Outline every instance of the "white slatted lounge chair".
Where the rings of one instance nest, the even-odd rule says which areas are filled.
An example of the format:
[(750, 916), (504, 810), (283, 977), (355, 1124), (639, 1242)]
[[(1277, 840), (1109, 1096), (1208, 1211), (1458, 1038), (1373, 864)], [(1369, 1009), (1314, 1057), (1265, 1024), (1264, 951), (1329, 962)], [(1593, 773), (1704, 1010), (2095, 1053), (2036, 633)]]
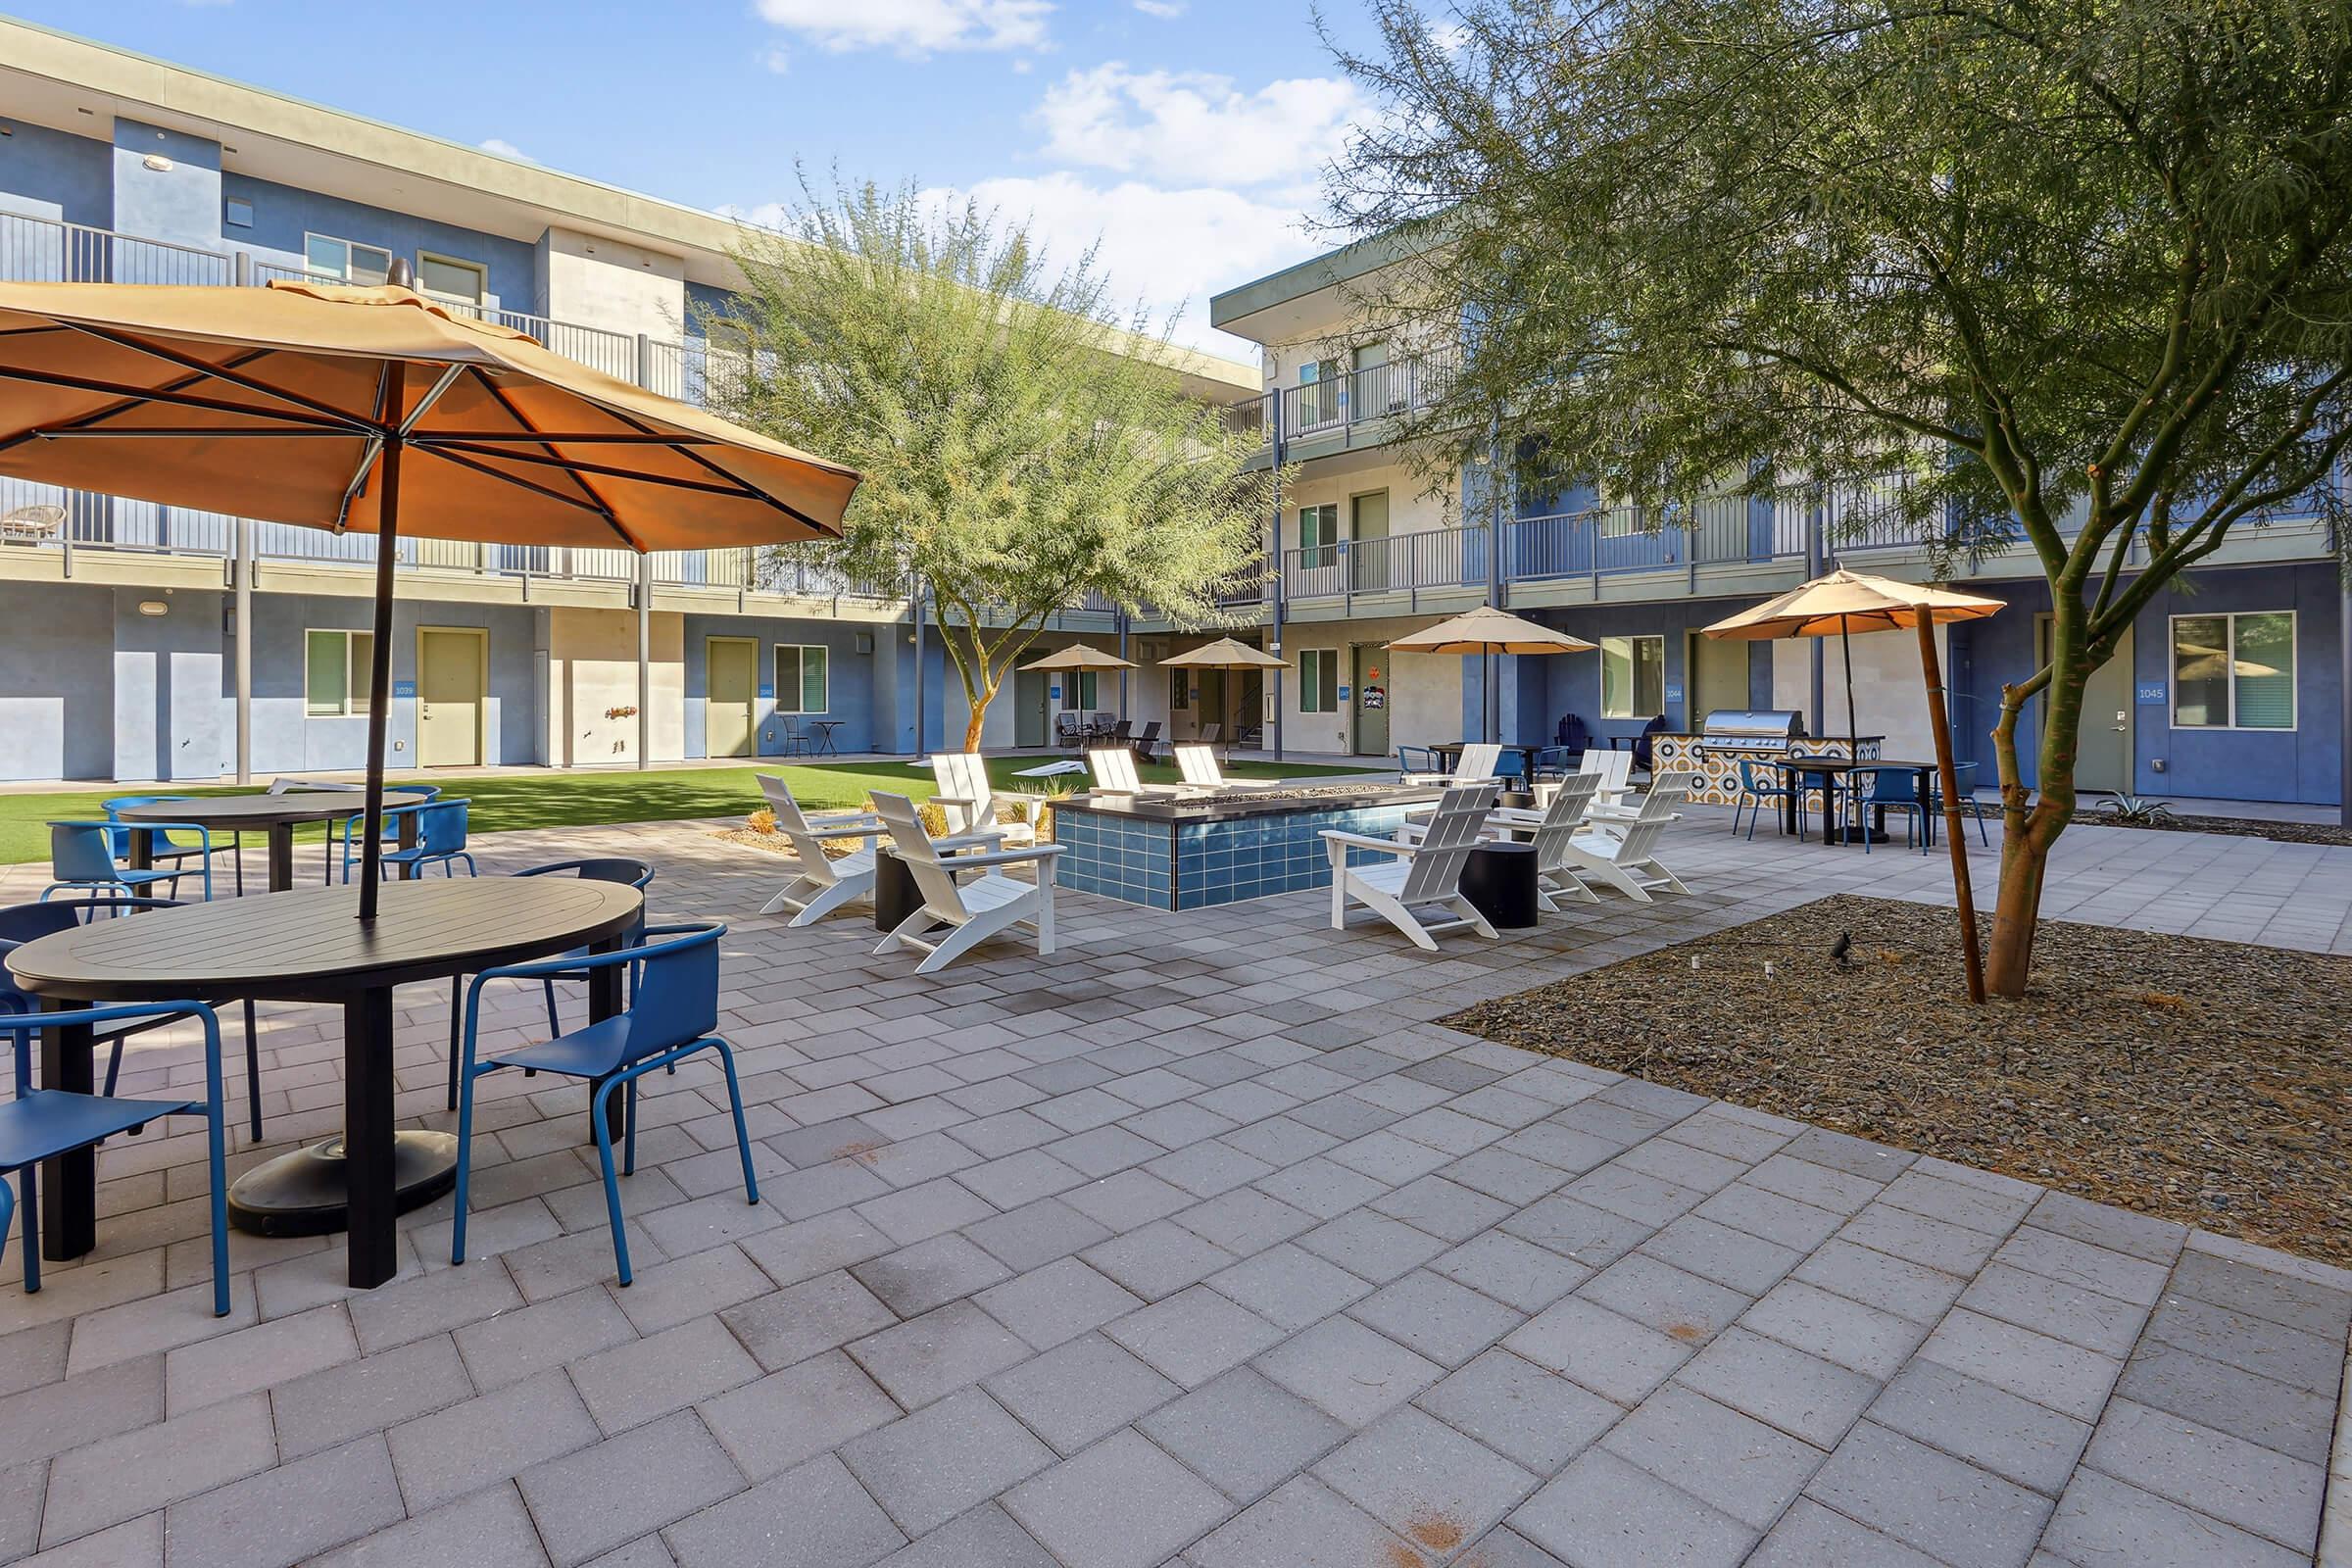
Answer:
[(1580, 775), (1564, 780), (1548, 806), (1542, 812), (1503, 808), (1490, 813), (1489, 827), (1524, 837), (1537, 851), (1538, 902), (1544, 912), (1557, 912), (1556, 897), (1596, 904), (1599, 898), (1586, 882), (1569, 851), (1600, 785), (1597, 777)]
[[(891, 838), (893, 851), (909, 870), (924, 904), (877, 945), (877, 956), (909, 946), (925, 954), (915, 973), (936, 973), (979, 944), (1014, 926), (1027, 924), (1035, 930), (1041, 957), (1054, 952), (1054, 863), (1063, 847), (1050, 843), (1022, 849), (967, 852), (942, 856), (907, 797), (875, 791), (871, 800)], [(998, 867), (1033, 863), (1037, 880), (1027, 883), (1004, 875)], [(956, 874), (980, 873), (959, 885)]]
[(1236, 780), (1225, 777), (1212, 749), (1201, 742), (1181, 742), (1173, 747), (1175, 759), (1186, 786), (1214, 791), (1245, 791), (1256, 789), (1280, 789), (1288, 787), (1284, 780)]
[(1122, 745), (1105, 744), (1089, 749), (1086, 756), (1095, 790), (1109, 794), (1134, 795), (1167, 795), (1177, 793), (1171, 786), (1146, 785), (1141, 782), (1132, 749)]
[(1589, 747), (1581, 759), (1578, 776), (1592, 776), (1599, 781), (1592, 813), (1598, 817), (1632, 810), (1625, 799), (1631, 788), (1630, 776), (1634, 759), (1630, 751)]
[[(1345, 930), (1350, 901), (1360, 903), (1382, 916), (1423, 950), (1435, 951), (1437, 933), (1467, 928), (1486, 938), (1496, 939), (1495, 929), (1460, 893), (1459, 882), (1470, 852), (1478, 846), (1483, 825), (1498, 795), (1498, 785), (1488, 783), (1450, 788), (1420, 831), (1419, 842), (1409, 843), (1334, 830), (1320, 833), (1332, 864), (1332, 929)], [(1348, 863), (1349, 850), (1368, 851), (1392, 858), (1385, 862)], [(1424, 919), (1422, 911), (1441, 912), (1450, 918)]]
[[(793, 844), (798, 873), (760, 908), (760, 913), (794, 910), (789, 926), (802, 927), (815, 923), (846, 904), (870, 897), (874, 883), (877, 837), (885, 830), (879, 817), (864, 811), (823, 813), (813, 818), (806, 815), (782, 779), (763, 774), (756, 776), (779, 831)], [(826, 857), (823, 847), (826, 840), (863, 839), (862, 848), (838, 859)]]
[(1462, 746), (1453, 771), (1449, 773), (1400, 773), (1400, 782), (1409, 785), (1422, 784), (1470, 785), (1496, 778), (1501, 749), (1498, 744), (1472, 743)]
[(1604, 823), (1594, 831), (1579, 834), (1569, 841), (1563, 852), (1570, 867), (1586, 883), (1611, 886), (1637, 902), (1651, 902), (1653, 892), (1689, 893), (1687, 886), (1656, 858), (1655, 850), (1659, 837), (1689, 794), (1688, 784), (1660, 784), (1649, 790), (1637, 816), (1629, 822)]
[[(931, 758), (937, 789), (931, 804), (941, 807), (951, 837), (992, 833), (1016, 846), (1037, 843), (1037, 824), (1045, 800), (1043, 796), (1026, 796), (1016, 793), (997, 794), (981, 755), (972, 753), (934, 753)], [(1017, 821), (998, 821), (1000, 805), (1015, 805), (1022, 814)]]

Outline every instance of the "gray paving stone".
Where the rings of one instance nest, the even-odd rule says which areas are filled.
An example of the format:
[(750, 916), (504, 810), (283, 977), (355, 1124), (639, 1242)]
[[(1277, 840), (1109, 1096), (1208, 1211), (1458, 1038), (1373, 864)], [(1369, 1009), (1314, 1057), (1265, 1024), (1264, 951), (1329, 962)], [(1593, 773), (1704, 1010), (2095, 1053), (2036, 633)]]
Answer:
[(1350, 1319), (1331, 1318), (1284, 1342), (1258, 1358), (1256, 1365), (1267, 1377), (1351, 1427), (1362, 1427), (1420, 1393), (1442, 1374), (1440, 1366)]
[(667, 1528), (663, 1534), (680, 1568), (707, 1568), (755, 1563), (767, 1568), (861, 1568), (906, 1544), (906, 1538), (838, 1459), (829, 1453), (777, 1476)]
[(760, 1482), (899, 1417), (899, 1407), (841, 1351), (829, 1351), (706, 1401), (701, 1412), (706, 1424), (749, 1478)]
[(517, 1381), (635, 1337), (635, 1330), (602, 1287), (590, 1286), (455, 1330), (455, 1343), (476, 1387), (483, 1390)]
[(1571, 1297), (1535, 1317), (1503, 1341), (1503, 1348), (1628, 1406), (1645, 1396), (1694, 1353), (1692, 1346), (1631, 1320), (1593, 1302)]
[(1607, 1267), (1577, 1290), (1578, 1298), (1599, 1303), (1634, 1321), (1654, 1328), (1683, 1345), (1701, 1345), (1750, 1307), (1748, 1296), (1713, 1283), (1638, 1250)]
[(1342, 1441), (1349, 1429), (1249, 1368), (1239, 1368), (1161, 1407), (1136, 1424), (1154, 1442), (1241, 1503), (1252, 1502)]
[(2242, 1532), (2228, 1524), (2086, 1468), (2079, 1473), (2060, 1501), (2041, 1543), (2049, 1553), (2081, 1568), (2129, 1563), (2133, 1568), (2309, 1568), (2311, 1555)]
[(1960, 1298), (1960, 1304), (1974, 1311), (2120, 1358), (2130, 1352), (2148, 1315), (2143, 1307), (2043, 1275), (2009, 1266), (1996, 1259), (1980, 1272)]
[(1313, 1217), (1253, 1188), (1241, 1187), (1174, 1213), (1174, 1222), (1236, 1256), (1246, 1257), (1293, 1238), (1315, 1225)]
[(1793, 1271), (1792, 1278), (1929, 1327), (1933, 1326), (1960, 1296), (1967, 1283), (1964, 1279), (1840, 1240), (1831, 1240), (1809, 1254)]
[(1941, 1364), (2079, 1419), (2095, 1419), (2121, 1372), (2121, 1363), (2107, 1356), (1956, 1307), (1919, 1349), (1922, 1358)]
[(463, 1267), (444, 1269), (354, 1296), (347, 1304), (348, 1316), (363, 1350), (370, 1354), (439, 1333), (451, 1331), (520, 1307), (524, 1301), (503, 1260), (492, 1258)]
[(1080, 1254), (1085, 1261), (1144, 1300), (1156, 1300), (1196, 1283), (1234, 1262), (1232, 1255), (1169, 1221), (1159, 1220), (1090, 1248)]
[(476, 1393), (450, 1336), (440, 1335), (299, 1378), (277, 1387), (270, 1395), (280, 1458), (288, 1459), (332, 1446), (471, 1397)]
[(1662, 1178), (1614, 1160), (1577, 1179), (1562, 1190), (1562, 1196), (1633, 1220), (1655, 1230), (1700, 1203), (1708, 1195), (1703, 1191)]
[(2166, 1267), (2028, 1224), (2008, 1238), (1993, 1256), (2003, 1263), (2044, 1275), (2075, 1287), (2152, 1307), (2164, 1290)]
[(1593, 1448), (1585, 1453), (1509, 1517), (1512, 1528), (1574, 1568), (1623, 1568), (1636, 1563), (1663, 1568), (1730, 1568), (1742, 1561), (1758, 1537), (1755, 1531), (1603, 1449)]
[(1193, 1388), (1247, 1360), (1281, 1340), (1284, 1331), (1204, 1285), (1193, 1287), (1108, 1324), (1104, 1333), (1181, 1387)]
[(2057, 1192), (2044, 1192), (2028, 1215), (2028, 1223), (2035, 1227), (2169, 1267), (2180, 1253), (2187, 1228), (2180, 1224)]
[(158, 1353), (34, 1387), (0, 1399), (0, 1450), (17, 1462), (29, 1462), (162, 1420), (166, 1409), (165, 1356)]
[(1012, 1489), (1003, 1499), (1004, 1509), (1069, 1568), (1152, 1568), (1221, 1522), (1231, 1511), (1232, 1503), (1135, 1431), (1126, 1429)]
[(1947, 1568), (1940, 1563), (1808, 1498), (1799, 1497), (1747, 1561), (1749, 1568)]
[(1670, 1385), (1648, 1399), (1601, 1440), (1603, 1447), (1758, 1531), (1769, 1529), (1825, 1460), (1828, 1453), (1681, 1386)]
[(1557, 1190), (1569, 1177), (1559, 1169), (1499, 1147), (1490, 1147), (1443, 1168), (1440, 1174), (1450, 1181), (1513, 1205), (1525, 1205)]
[(849, 1345), (849, 1354), (905, 1408), (914, 1409), (1029, 1357), (1027, 1347), (969, 1301), (958, 1301)]
[(858, 1282), (901, 1317), (913, 1317), (1009, 1278), (1014, 1271), (962, 1236), (951, 1234), (934, 1237), (852, 1267), (850, 1272)]
[(2051, 1511), (2050, 1499), (1865, 1420), (1847, 1436), (1807, 1488), (1807, 1495), (1956, 1568), (2013, 1568), (2031, 1553)]
[(1059, 1568), (1049, 1553), (994, 1502), (976, 1507), (885, 1559), (882, 1568)]
[(1374, 1287), (1336, 1264), (1287, 1243), (1208, 1276), (1207, 1285), (1283, 1329), (1297, 1332), (1370, 1294)]
[(955, 1179), (1000, 1209), (1007, 1210), (1077, 1186), (1086, 1179), (1081, 1173), (1034, 1148), (958, 1171)]
[(1393, 1530), (1443, 1559), (1492, 1527), (1537, 1485), (1538, 1478), (1450, 1427), (1410, 1406), (1395, 1410), (1316, 1465), (1314, 1476)]
[(706, 1316), (643, 1339), (624, 1344), (570, 1364), (569, 1374), (601, 1429), (609, 1436), (759, 1379), (762, 1368), (715, 1316)]
[(1988, 1191), (1953, 1180), (1914, 1165), (1883, 1189), (1884, 1200), (1891, 1204), (1998, 1236), (2006, 1236), (2033, 1206), (2034, 1195), (2030, 1189), (2024, 1194)]
[(1753, 1235), (1801, 1251), (1810, 1251), (1839, 1230), (1842, 1220), (1837, 1212), (1822, 1209), (1746, 1183), (1735, 1183), (1710, 1197), (1692, 1212), (1697, 1216), (1741, 1234)]
[(2321, 1337), (2342, 1339), (2352, 1327), (2352, 1292), (2337, 1290), (2288, 1274), (2243, 1264), (2200, 1251), (2184, 1251), (2167, 1284), (2171, 1291)]
[(1173, 1398), (1181, 1392), (1179, 1386), (1100, 1334), (1086, 1334), (993, 1377), (985, 1384), (989, 1394), (1060, 1454), (1069, 1455)]
[(1918, 1158), (1913, 1153), (1826, 1129), (1808, 1128), (1783, 1148), (1787, 1154), (1881, 1182), (1891, 1181)]
[(0, 1398), (58, 1381), (66, 1375), (69, 1343), (73, 1326), (71, 1320), (61, 1319), (0, 1335)]
[(168, 1507), (165, 1518), (166, 1558), (176, 1568), (288, 1568), (369, 1533), (396, 1524), (405, 1516), (401, 1496), (383, 1439), (374, 1437), (296, 1460)]
[[(1319, 1219), (1328, 1219), (1375, 1200), (1390, 1189), (1382, 1181), (1319, 1155), (1290, 1163), (1274, 1160), (1282, 1168), (1255, 1183), (1256, 1188)], [(1249, 1151), (1270, 1159), (1275, 1157), (1261, 1147)]]
[(640, 1334), (653, 1334), (709, 1313), (771, 1293), (776, 1287), (739, 1248), (728, 1245), (638, 1269), (630, 1287), (615, 1293), (617, 1303)]
[(2185, 1419), (2119, 1398), (2109, 1401), (2086, 1455), (2086, 1463), (2109, 1476), (2305, 1553), (2316, 1549), (2327, 1473), (2322, 1466), (2297, 1460)]
[(1448, 1367), (1459, 1366), (1518, 1327), (1526, 1315), (1425, 1268), (1400, 1278), (1349, 1308), (1351, 1315), (1427, 1357)]
[(839, 1449), (840, 1457), (908, 1537), (919, 1537), (1054, 1462), (1056, 1456), (982, 1391), (969, 1388), (913, 1414), (850, 1441)]
[(52, 1546), (267, 1469), (277, 1461), (267, 1396), (256, 1394), (200, 1407), (186, 1415), (128, 1431), (59, 1456), (50, 1467), (47, 1500), (41, 1515), (41, 1544)]
[(1145, 1168), (1198, 1197), (1206, 1198), (1234, 1190), (1271, 1173), (1276, 1168), (1266, 1161), (1213, 1140), (1182, 1149), (1150, 1162)]
[(1418, 1554), (1370, 1516), (1314, 1480), (1298, 1476), (1195, 1544), (1186, 1558), (1198, 1568), (1360, 1568), (1366, 1564), (1402, 1564), (1418, 1560)]
[(2339, 1343), (2190, 1297), (2168, 1294), (2149, 1319), (2147, 1336), (2272, 1380), (2324, 1395), (2339, 1386), (2343, 1370), (2342, 1347)]
[(551, 1559), (566, 1568), (613, 1549), (742, 1491), (743, 1476), (693, 1412), (684, 1411), (521, 1472), (516, 1481)]
[(1505, 1231), (1593, 1270), (1603, 1268), (1653, 1235), (1656, 1228), (1591, 1205), (1564, 1192), (1537, 1201), (1501, 1225)]
[(777, 1370), (895, 1324), (898, 1316), (851, 1274), (836, 1269), (723, 1309), (719, 1318), (763, 1368)]
[(1925, 1335), (1917, 1324), (1794, 1280), (1785, 1282), (1756, 1302), (1740, 1321), (1744, 1327), (1880, 1380), (1890, 1376), (1917, 1348)]
[(779, 1286), (789, 1286), (815, 1276), (842, 1269), (891, 1250), (894, 1245), (885, 1234), (846, 1208), (744, 1238), (736, 1245)]
[(165, 1356), (168, 1409), (175, 1415), (209, 1402), (253, 1392), (356, 1358), (360, 1349), (342, 1303), (329, 1304), (173, 1349)]
[(421, 1561), (445, 1568), (541, 1568), (549, 1562), (517, 1492), (510, 1485), (484, 1488), (458, 1501), (417, 1513), (410, 1519), (315, 1559), (320, 1568), (397, 1568)]
[(1894, 1379), (1871, 1408), (1871, 1420), (2033, 1490), (2056, 1496), (2072, 1474), (2091, 1434), (2091, 1426), (1932, 1361), (1914, 1360)]
[(1299, 1236), (1297, 1246), (1377, 1285), (1393, 1280), (1430, 1260), (1446, 1249), (1443, 1240), (1368, 1209), (1354, 1209)]
[(1421, 1395), (1415, 1402), (1423, 1409), (1529, 1470), (1544, 1475), (1551, 1474), (1597, 1439), (1625, 1413), (1608, 1399), (1498, 1348), (1482, 1354)]
[(1069, 1205), (1062, 1198), (1043, 1198), (972, 1225), (963, 1234), (1010, 1270), (1026, 1272), (1110, 1238), (1111, 1230)]
[(1140, 1299), (1079, 1259), (1066, 1256), (982, 1292), (973, 1300), (1035, 1348), (1048, 1349), (1143, 1305)]
[(2334, 1398), (2289, 1387), (2155, 1341), (2143, 1341), (2115, 1386), (2116, 1394), (2311, 1462), (2327, 1464), (2337, 1409)]
[(391, 1458), (409, 1508), (419, 1513), (516, 1474), (533, 1465), (595, 1444), (603, 1436), (564, 1370), (551, 1369), (523, 1381), (393, 1427), (386, 1434)]
[(1677, 1381), (1824, 1449), (1838, 1444), (1881, 1390), (1878, 1381), (1735, 1325), (1677, 1374)]
[(1129, 1168), (1076, 1187), (1061, 1195), (1059, 1200), (1112, 1233), (1131, 1230), (1191, 1206), (1192, 1197), (1188, 1192), (1142, 1170)]
[(1863, 1210), (1837, 1233), (1848, 1242), (1951, 1274), (1972, 1275), (1994, 1250), (1999, 1240), (1980, 1232), (1949, 1224), (1888, 1204), (1877, 1203)]
[(1745, 1297), (1760, 1296), (1795, 1268), (1806, 1254), (1760, 1237), (1739, 1232), (1690, 1213), (1670, 1223), (1642, 1244), (1634, 1255), (1657, 1258), (1689, 1273), (1729, 1288)]

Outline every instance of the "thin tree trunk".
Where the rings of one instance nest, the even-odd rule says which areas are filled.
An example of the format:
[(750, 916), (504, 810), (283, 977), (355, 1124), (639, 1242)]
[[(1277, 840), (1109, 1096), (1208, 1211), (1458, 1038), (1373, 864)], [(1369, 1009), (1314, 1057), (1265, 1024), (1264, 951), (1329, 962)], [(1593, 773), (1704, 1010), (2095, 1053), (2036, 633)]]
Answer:
[(964, 751), (976, 753), (981, 750), (981, 740), (987, 708), (999, 691), (1001, 682), (991, 679), (983, 684), (976, 693), (967, 688), (967, 699), (970, 709), (964, 740)]
[(2080, 648), (2079, 612), (2062, 604), (2053, 620), (2049, 682), (2043, 687), (2044, 710), (2037, 756), (2037, 799), (2033, 799), (2019, 778), (2016, 727), (2028, 697), (2005, 691), (2001, 717), (1994, 733), (2004, 807), (2003, 850), (1992, 935), (1986, 954), (1986, 983), (1991, 995), (2020, 1000), (2027, 990), (2049, 853), (2074, 814), (2080, 725), (2090, 662)]

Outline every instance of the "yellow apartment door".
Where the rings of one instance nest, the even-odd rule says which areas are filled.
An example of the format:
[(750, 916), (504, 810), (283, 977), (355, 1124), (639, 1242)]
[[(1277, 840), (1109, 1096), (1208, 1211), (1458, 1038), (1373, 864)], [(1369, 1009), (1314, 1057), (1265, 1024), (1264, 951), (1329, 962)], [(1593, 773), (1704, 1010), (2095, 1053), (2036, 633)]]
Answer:
[(464, 628), (419, 628), (418, 635), (417, 764), (425, 767), (481, 765), (482, 736), (486, 692), (486, 631)]
[(1688, 710), (1683, 728), (1694, 731), (1700, 729), (1709, 713), (1719, 710), (1740, 710), (1749, 708), (1749, 643), (1716, 639), (1692, 631), (1689, 639), (1690, 671)]
[(714, 758), (752, 756), (757, 686), (758, 643), (753, 638), (711, 637), (707, 640), (706, 756)]

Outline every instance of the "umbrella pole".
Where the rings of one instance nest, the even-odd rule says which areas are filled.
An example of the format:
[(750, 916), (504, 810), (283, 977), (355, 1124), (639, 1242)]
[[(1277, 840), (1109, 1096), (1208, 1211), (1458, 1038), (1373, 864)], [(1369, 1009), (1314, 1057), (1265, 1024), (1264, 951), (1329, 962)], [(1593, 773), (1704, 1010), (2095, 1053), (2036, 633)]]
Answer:
[(1944, 694), (1933, 622), (1924, 612), (1918, 615), (1918, 634), (1937, 765), (1958, 913), (1961, 925), (1969, 1000), (1974, 1004), (1984, 1004), (1985, 995), (1974, 906), (1971, 872), (1967, 858)]
[(362, 921), (372, 921), (376, 913), (380, 874), (384, 776), (389, 700), (394, 578), (398, 544), (397, 531), (400, 469), (403, 442), (397, 433), (386, 438), (380, 461), (381, 479), (374, 605), (374, 630), (369, 684), (368, 733), (363, 858), (359, 914)]
[[(1858, 715), (1855, 703), (1851, 658), (1850, 626), (1847, 616), (1840, 614), (1839, 623), (1845, 693), (1848, 709), (1849, 750), (1848, 759), (1850, 762), (1859, 763)], [(1854, 790), (1855, 778), (1850, 773), (1845, 781), (1854, 815), (1854, 825), (1847, 830), (1844, 842), (1851, 844), (1853, 832), (1869, 835), (1871, 830), (1867, 822), (1863, 821), (1859, 802)]]

